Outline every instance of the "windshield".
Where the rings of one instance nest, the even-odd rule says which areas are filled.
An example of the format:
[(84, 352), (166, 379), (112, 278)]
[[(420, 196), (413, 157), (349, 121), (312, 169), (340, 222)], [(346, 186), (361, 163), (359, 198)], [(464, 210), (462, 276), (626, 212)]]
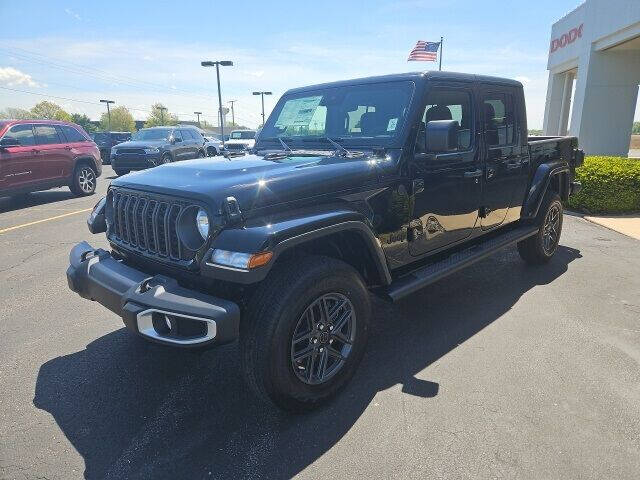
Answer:
[(136, 133), (132, 135), (132, 140), (168, 140), (171, 134), (171, 129), (154, 128), (152, 129), (141, 129)]
[(95, 142), (104, 142), (109, 140), (109, 134), (105, 132), (97, 132), (93, 134), (93, 138)]
[(274, 109), (261, 133), (261, 138), (286, 137), (295, 140), (299, 138), (328, 137), (339, 139), (376, 139), (376, 143), (383, 143), (397, 136), (401, 130), (408, 112), (409, 105), (414, 88), (413, 81), (395, 82), (341, 86), (285, 95)]
[(230, 135), (231, 140), (232, 139), (254, 139), (256, 134), (254, 131), (232, 131)]

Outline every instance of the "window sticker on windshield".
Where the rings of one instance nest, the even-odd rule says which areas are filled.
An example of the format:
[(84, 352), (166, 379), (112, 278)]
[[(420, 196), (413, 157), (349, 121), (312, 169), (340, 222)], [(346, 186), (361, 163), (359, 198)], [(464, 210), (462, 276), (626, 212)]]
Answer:
[(387, 131), (395, 131), (397, 125), (398, 119), (399, 118), (393, 118), (389, 120), (387, 128)]
[(308, 97), (290, 100), (286, 102), (274, 126), (281, 128), (289, 126), (308, 126), (323, 96), (314, 96), (312, 97)]

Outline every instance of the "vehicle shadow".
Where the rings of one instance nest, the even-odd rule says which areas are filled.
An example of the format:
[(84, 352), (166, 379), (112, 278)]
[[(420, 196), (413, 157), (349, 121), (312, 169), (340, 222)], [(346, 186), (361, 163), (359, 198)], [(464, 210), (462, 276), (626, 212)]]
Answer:
[(64, 187), (60, 189), (55, 189), (39, 192), (27, 193), (9, 197), (0, 197), (0, 213), (5, 213), (30, 207), (59, 202), (75, 198), (75, 196), (68, 188)]
[(303, 470), (335, 445), (351, 428), (379, 391), (402, 383), (402, 393), (421, 397), (426, 402), (438, 394), (439, 384), (414, 376), (496, 320), (512, 307), (525, 292), (538, 285), (548, 284), (566, 272), (570, 263), (581, 257), (579, 250), (561, 246), (550, 264), (540, 267), (526, 267), (519, 259), (515, 249), (509, 249), (439, 282), (395, 306), (376, 299), (370, 340), (364, 360), (352, 382), (329, 406), (304, 415), (286, 414), (257, 402), (246, 388), (240, 375), (237, 345), (230, 345), (201, 354), (179, 351), (146, 343), (121, 329), (95, 340), (82, 351), (52, 359), (41, 366), (35, 389), (34, 406), (50, 413), (71, 443), (85, 460), (85, 478), (289, 478)]

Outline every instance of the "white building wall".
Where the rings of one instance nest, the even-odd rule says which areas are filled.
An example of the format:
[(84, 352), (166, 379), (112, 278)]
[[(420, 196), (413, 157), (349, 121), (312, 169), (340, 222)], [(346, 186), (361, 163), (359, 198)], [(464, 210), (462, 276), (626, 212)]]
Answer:
[[(577, 69), (576, 86), (569, 133), (578, 137), (582, 148), (589, 154), (626, 155), (628, 151), (629, 141), (640, 81), (640, 39), (640, 25), (640, 0), (588, 0), (552, 26), (551, 45), (548, 64), (549, 77), (544, 124), (545, 135), (560, 135), (566, 132), (568, 120), (568, 104), (571, 94), (572, 77)], [(569, 34), (577, 28), (580, 36)]]

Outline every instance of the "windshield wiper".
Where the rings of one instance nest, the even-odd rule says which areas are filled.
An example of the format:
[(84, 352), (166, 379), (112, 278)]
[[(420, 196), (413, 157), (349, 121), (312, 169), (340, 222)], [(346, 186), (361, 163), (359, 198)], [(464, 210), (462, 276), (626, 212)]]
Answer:
[(293, 151), (282, 138), (283, 137), (277, 137), (278, 140), (285, 150), (291, 154), (293, 154)]
[(342, 156), (348, 157), (351, 153), (344, 147), (336, 141), (332, 139), (328, 136), (323, 136), (325, 137), (320, 137), (326, 140), (333, 145), (336, 149), (337, 150), (333, 153), (338, 155), (338, 152), (342, 152), (339, 154)]

